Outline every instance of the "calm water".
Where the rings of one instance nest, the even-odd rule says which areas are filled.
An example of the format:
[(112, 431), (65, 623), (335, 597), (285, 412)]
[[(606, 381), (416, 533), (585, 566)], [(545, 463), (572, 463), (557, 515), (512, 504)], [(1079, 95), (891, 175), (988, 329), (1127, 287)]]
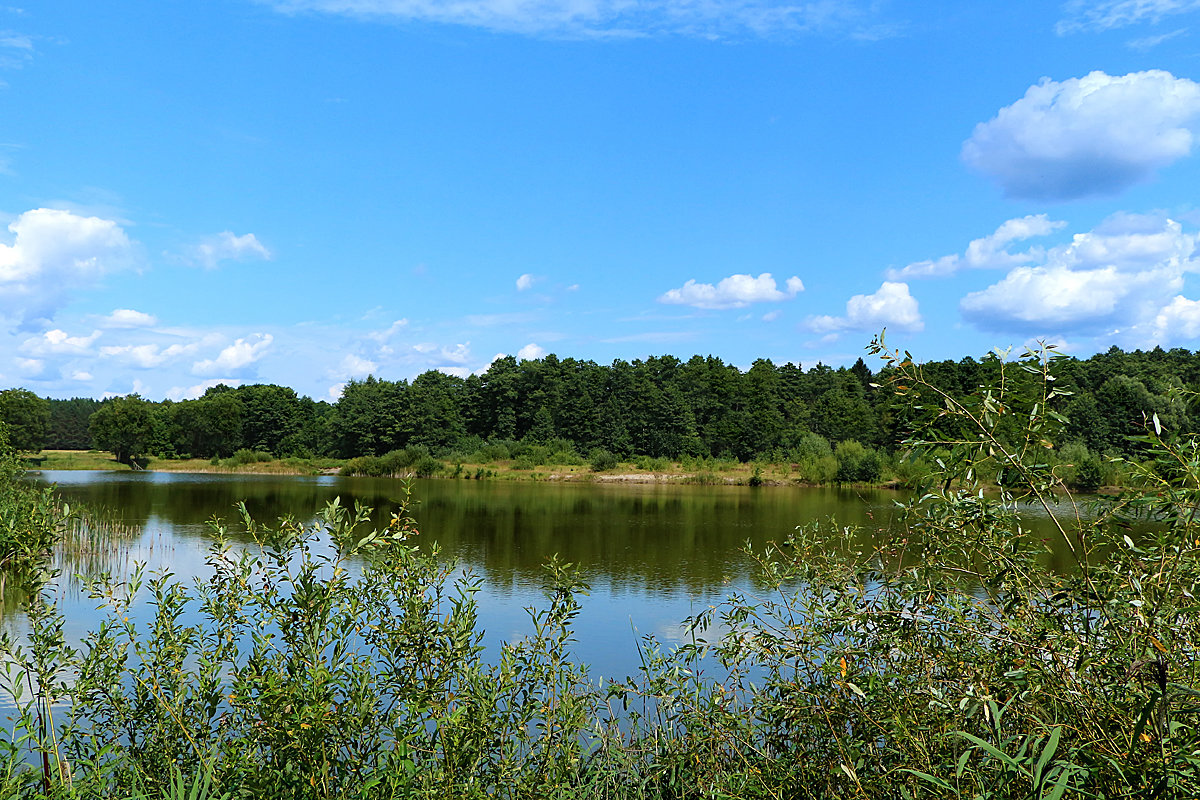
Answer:
[[(667, 643), (681, 640), (680, 621), (735, 591), (753, 591), (750, 563), (740, 548), (784, 539), (798, 524), (834, 516), (840, 525), (862, 525), (865, 536), (891, 522), (896, 493), (882, 490), (707, 486), (515, 483), (433, 480), (414, 482), (415, 515), (424, 542), (438, 541), (445, 558), (482, 577), (481, 621), (490, 642), (516, 638), (530, 632), (526, 607), (544, 605), (542, 564), (552, 555), (580, 565), (593, 589), (578, 620), (576, 656), (592, 666), (593, 676), (623, 677), (637, 669), (637, 637), (651, 632)], [(167, 569), (186, 581), (206, 574), (205, 557), (211, 542), (207, 521), (213, 517), (235, 518), (234, 504), (241, 499), (260, 523), (287, 516), (306, 519), (335, 496), (348, 505), (359, 502), (375, 508), (377, 523), (385, 526), (400, 494), (400, 483), (384, 479), (113, 472), (47, 471), (39, 479), (57, 484), (68, 502), (107, 508), (138, 532), (89, 555), (58, 555), (60, 599), (75, 638), (94, 625), (98, 616), (73, 573), (125, 575), (135, 562), (145, 562), (150, 571)]]

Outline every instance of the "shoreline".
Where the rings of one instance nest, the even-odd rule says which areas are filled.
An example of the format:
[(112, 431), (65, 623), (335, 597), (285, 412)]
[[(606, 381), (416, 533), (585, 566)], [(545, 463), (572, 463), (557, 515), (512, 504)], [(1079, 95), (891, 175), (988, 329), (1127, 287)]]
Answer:
[(631, 463), (622, 464), (616, 470), (595, 472), (585, 465), (546, 465), (533, 469), (513, 469), (510, 463), (464, 464), (441, 462), (442, 467), (436, 474), (421, 476), (411, 471), (382, 476), (342, 475), (341, 468), (347, 460), (329, 459), (285, 459), (225, 466), (198, 459), (179, 460), (152, 459), (144, 470), (134, 470), (102, 451), (67, 451), (55, 450), (23, 458), (27, 471), (34, 472), (48, 470), (130, 472), (174, 472), (191, 474), (371, 477), (409, 478), (422, 477), (444, 480), (469, 480), (559, 483), (648, 484), (814, 488), (839, 486), (884, 489), (902, 489), (896, 479), (874, 483), (809, 482), (797, 477), (789, 477), (791, 466), (780, 464), (759, 464), (756, 482), (756, 465), (751, 463), (718, 472), (673, 470), (640, 471)]

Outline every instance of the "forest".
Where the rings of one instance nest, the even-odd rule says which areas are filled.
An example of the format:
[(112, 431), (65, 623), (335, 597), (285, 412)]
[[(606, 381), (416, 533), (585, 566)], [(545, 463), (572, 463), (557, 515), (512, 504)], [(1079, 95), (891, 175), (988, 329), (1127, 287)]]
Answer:
[[(844, 442), (856, 442), (869, 453), (894, 454), (911, 413), (893, 392), (877, 388), (888, 376), (874, 373), (861, 358), (851, 367), (778, 365), (761, 358), (744, 371), (713, 356), (694, 356), (684, 362), (670, 355), (604, 364), (549, 355), (536, 360), (498, 359), (484, 373), (462, 378), (430, 370), (410, 381), (369, 378), (349, 382), (336, 403), (315, 401), (281, 385), (218, 385), (194, 400), (156, 402), (134, 395), (104, 399), (48, 399), (17, 387), (0, 393), (0, 416), (18, 450), (94, 448), (111, 451), (123, 463), (140, 456), (160, 458), (227, 458), (241, 449), (284, 457), (366, 458), (413, 447), (442, 458), (492, 447), (515, 453), (521, 444), (548, 444), (584, 455), (603, 451), (623, 460), (638, 456), (674, 460), (705, 457), (782, 462), (827, 455)], [(1200, 387), (1200, 353), (1182, 349), (1125, 352), (1115, 347), (1086, 359), (1062, 357), (1055, 364), (1058, 391), (1071, 393), (1062, 409), (1067, 419), (1062, 443), (1094, 457), (1129, 456), (1152, 413), (1172, 430), (1184, 433), (1200, 430), (1200, 412), (1183, 401), (1175, 389)], [(966, 396), (997, 378), (1004, 358), (991, 352), (983, 357), (923, 363), (926, 377), (954, 396)]]

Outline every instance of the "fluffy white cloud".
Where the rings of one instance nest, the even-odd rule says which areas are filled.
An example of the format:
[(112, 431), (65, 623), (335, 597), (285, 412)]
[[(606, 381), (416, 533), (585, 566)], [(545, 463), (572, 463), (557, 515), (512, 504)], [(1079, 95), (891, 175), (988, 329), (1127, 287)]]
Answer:
[(192, 373), (199, 375), (232, 375), (249, 367), (264, 356), (270, 347), (273, 340), (272, 334), (256, 333), (249, 337), (237, 339), (234, 343), (224, 348), (215, 359), (198, 361), (193, 364)]
[(51, 318), (65, 299), (67, 290), (89, 286), (104, 274), (131, 265), (133, 258), (133, 245), (118, 223), (96, 217), (83, 217), (64, 210), (41, 208), (24, 212), (7, 227), (13, 236), (11, 245), (0, 243), (0, 313), (6, 311), (18, 313), (25, 321)]
[(16, 363), (19, 370), (28, 377), (37, 377), (45, 370), (45, 363), (42, 359), (26, 358), (17, 358)]
[(1073, 0), (1065, 5), (1066, 16), (1056, 24), (1056, 32), (1061, 35), (1084, 31), (1103, 31), (1141, 23), (1157, 23), (1163, 18), (1194, 11), (1200, 10), (1200, 0)]
[(521, 348), (517, 354), (518, 360), (535, 360), (544, 356), (547, 352), (536, 343), (530, 343)]
[(995, 179), (1008, 196), (1049, 200), (1064, 200), (1093, 195), (1114, 193), (1151, 176), (1154, 171), (1190, 154), (1194, 142), (1193, 129), (1200, 114), (1200, 85), (1159, 69), (1115, 77), (1096, 70), (1086, 76), (1058, 82), (1046, 79), (1028, 89), (1023, 98), (1002, 109), (993, 120), (979, 124), (961, 152), (967, 165)]
[(1160, 309), (1153, 322), (1152, 333), (1155, 342), (1169, 342), (1194, 339), (1200, 336), (1200, 301), (1194, 301), (1181, 296), (1175, 296), (1169, 304)]
[(516, 281), (516, 287), (518, 291), (525, 291), (531, 288), (534, 284), (536, 279), (532, 274), (526, 273), (518, 277)]
[(65, 354), (80, 355), (90, 352), (91, 345), (102, 335), (100, 331), (93, 331), (89, 336), (71, 336), (60, 329), (53, 329), (38, 336), (27, 338), (22, 344), (20, 349), (24, 352), (37, 356), (61, 355)]
[(347, 354), (342, 360), (335, 371), (338, 377), (352, 378), (365, 377), (374, 373), (379, 368), (376, 363), (353, 354)]
[(155, 316), (131, 309), (115, 309), (111, 314), (103, 318), (103, 322), (107, 328), (132, 328), (149, 327), (157, 324), (158, 320)]
[(1190, 329), (1191, 301), (1176, 295), (1183, 287), (1185, 273), (1197, 271), (1197, 235), (1185, 233), (1178, 222), (1153, 215), (1115, 214), (1091, 232), (1075, 235), (1070, 243), (1048, 251), (1044, 264), (1020, 266), (986, 289), (968, 294), (959, 304), (964, 318), (982, 329), (1025, 332), (1037, 335), (1069, 333), (1087, 335), (1118, 335), (1136, 344), (1174, 340)]
[(115, 359), (121, 363), (143, 369), (157, 368), (194, 352), (199, 348), (197, 342), (187, 344), (175, 344), (164, 347), (154, 344), (126, 345), (114, 345), (101, 347), (100, 352), (103, 357)]
[(786, 280), (786, 291), (781, 291), (770, 273), (762, 273), (756, 278), (748, 274), (735, 274), (720, 281), (717, 285), (698, 283), (694, 280), (688, 280), (681, 288), (669, 290), (658, 298), (659, 303), (689, 305), (697, 308), (714, 309), (741, 308), (755, 302), (776, 302), (793, 298), (798, 293), (804, 290), (803, 281), (794, 276)]
[(445, 347), (441, 349), (439, 354), (443, 362), (449, 362), (455, 364), (464, 364), (470, 360), (469, 342), (457, 344), (452, 347)]
[(252, 232), (238, 237), (228, 230), (204, 240), (195, 247), (193, 255), (195, 260), (207, 269), (216, 268), (221, 261), (230, 260), (243, 261), (253, 259), (271, 260), (272, 252), (262, 244)]
[(900, 269), (889, 269), (886, 276), (891, 280), (949, 276), (964, 268), (975, 269), (990, 269), (1009, 268), (1039, 260), (1044, 257), (1044, 248), (1037, 247), (1018, 253), (1010, 253), (1007, 248), (1012, 243), (1034, 237), (1045, 236), (1065, 226), (1066, 222), (1050, 220), (1045, 213), (1007, 220), (993, 234), (971, 241), (963, 255), (953, 254), (936, 259), (911, 263)]
[(914, 332), (922, 330), (924, 326), (917, 300), (912, 297), (907, 283), (885, 281), (875, 293), (855, 295), (846, 303), (846, 316), (839, 317), (824, 315), (810, 318), (807, 322), (807, 327), (817, 333), (833, 334), (849, 330), (878, 330), (885, 327)]
[(188, 387), (175, 386), (167, 391), (166, 396), (170, 399), (176, 401), (196, 399), (202, 396), (210, 388), (224, 384), (233, 387), (240, 385), (241, 381), (234, 379), (210, 379)]
[(602, 37), (606, 38), (670, 34), (711, 38), (730, 36), (774, 36), (804, 33), (828, 33), (875, 39), (895, 34), (895, 27), (878, 17), (878, 4), (861, 0), (828, 0), (811, 3), (779, 3), (774, 0), (663, 0), (653, 3), (632, 3), (627, 0), (461, 0), (449, 4), (423, 0), (264, 0), (281, 12), (290, 13), (313, 11), (367, 18), (422, 21), (539, 35)]

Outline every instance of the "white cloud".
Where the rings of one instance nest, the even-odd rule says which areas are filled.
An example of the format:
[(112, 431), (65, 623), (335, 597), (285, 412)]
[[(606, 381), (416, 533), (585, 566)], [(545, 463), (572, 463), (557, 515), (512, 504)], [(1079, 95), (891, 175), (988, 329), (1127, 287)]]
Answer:
[(981, 329), (1024, 332), (1035, 335), (1060, 334), (1119, 336), (1134, 344), (1165, 342), (1187, 333), (1192, 312), (1190, 301), (1177, 295), (1183, 288), (1185, 274), (1197, 271), (1197, 235), (1185, 233), (1179, 223), (1156, 215), (1115, 214), (1092, 231), (1075, 235), (1070, 243), (1049, 250), (1043, 264), (1018, 266), (997, 283), (964, 297), (959, 305), (964, 318)]
[(331, 385), (326, 392), (326, 397), (329, 402), (334, 403), (339, 401), (347, 384), (345, 382), (342, 382)]
[(1009, 268), (1039, 260), (1044, 257), (1044, 249), (1037, 247), (1018, 253), (1012, 253), (1007, 250), (1008, 244), (1034, 237), (1045, 236), (1065, 226), (1066, 222), (1050, 220), (1044, 213), (1009, 220), (1000, 225), (991, 235), (971, 241), (963, 255), (953, 254), (936, 259), (911, 263), (900, 269), (889, 269), (886, 276), (891, 280), (902, 280), (918, 278), (951, 276), (961, 268), (978, 269)]
[(521, 348), (516, 355), (519, 360), (535, 360), (543, 357), (546, 353), (545, 349), (534, 343), (530, 343)]
[(709, 39), (746, 36), (770, 37), (803, 34), (827, 34), (874, 40), (895, 34), (895, 27), (878, 17), (878, 4), (860, 0), (825, 0), (821, 2), (784, 4), (771, 0), (665, 0), (651, 4), (640, 4), (622, 0), (461, 0), (449, 4), (423, 0), (263, 0), (284, 13), (321, 12), (370, 19), (430, 22), (536, 35), (608, 38), (622, 38), (652, 35), (677, 35)]
[(1125, 43), (1132, 49), (1142, 51), (1148, 51), (1167, 41), (1171, 40), (1186, 34), (1186, 29), (1180, 28), (1167, 33), (1137, 38)]
[(210, 379), (188, 387), (175, 386), (167, 391), (166, 396), (173, 401), (190, 400), (199, 398), (209, 389), (222, 384), (234, 387), (240, 385), (241, 381), (234, 379)]
[(252, 259), (270, 260), (273, 256), (270, 250), (261, 243), (252, 232), (237, 237), (230, 231), (225, 231), (207, 238), (194, 248), (193, 256), (195, 260), (207, 269), (215, 269), (221, 261), (230, 260), (244, 261)]
[(1028, 89), (1023, 98), (1000, 110), (995, 119), (979, 124), (961, 152), (966, 164), (995, 179), (1007, 196), (1048, 200), (1061, 200), (1115, 193), (1150, 177), (1154, 171), (1190, 154), (1194, 142), (1193, 129), (1200, 112), (1200, 85), (1159, 69), (1115, 77), (1096, 70), (1084, 77), (1057, 82), (1046, 78)]
[(378, 365), (374, 362), (360, 357), (353, 354), (347, 354), (342, 360), (335, 372), (338, 377), (352, 378), (365, 377), (372, 374), (378, 369)]
[(440, 351), (440, 357), (444, 360), (456, 364), (465, 364), (470, 358), (469, 342), (454, 345), (452, 348), (442, 348)]
[(12, 244), (0, 244), (0, 313), (6, 310), (18, 313), (24, 321), (51, 318), (64, 301), (68, 290), (87, 287), (106, 273), (132, 265), (133, 245), (117, 223), (96, 217), (83, 217), (64, 210), (41, 208), (23, 213), (7, 227), (13, 235)]
[(34, 377), (42, 373), (45, 367), (45, 363), (42, 359), (26, 358), (17, 358), (16, 363), (20, 371), (30, 377)]
[(100, 331), (93, 331), (89, 336), (71, 336), (60, 329), (53, 329), (40, 335), (26, 339), (22, 344), (20, 349), (24, 352), (37, 356), (69, 354), (81, 355), (89, 352), (92, 344), (102, 335)]
[(143, 369), (157, 368), (194, 352), (198, 349), (198, 342), (188, 344), (174, 344), (163, 348), (155, 344), (127, 345), (116, 345), (100, 347), (100, 352), (103, 357), (115, 359), (128, 365)]
[(1154, 320), (1152, 333), (1155, 342), (1169, 342), (1194, 339), (1200, 336), (1200, 301), (1193, 301), (1181, 296), (1175, 296), (1169, 304), (1160, 309)]
[(526, 273), (518, 277), (516, 281), (516, 287), (518, 291), (525, 291), (529, 289), (534, 285), (536, 279), (532, 274)]
[(794, 276), (786, 280), (786, 291), (779, 290), (771, 273), (762, 273), (756, 278), (748, 274), (735, 274), (720, 281), (716, 286), (689, 280), (681, 288), (669, 290), (658, 298), (659, 303), (689, 305), (697, 308), (714, 309), (741, 308), (755, 302), (776, 302), (793, 298), (798, 293), (804, 290), (803, 281)]
[(158, 320), (155, 316), (131, 309), (115, 309), (111, 314), (103, 318), (103, 322), (107, 328), (132, 328), (149, 327), (157, 324)]
[(781, 312), (778, 310), (774, 310), (767, 313), (762, 316), (762, 320), (768, 322), (772, 322), (776, 320), (781, 316)]
[[(33, 57), (34, 51), (34, 40), (29, 36), (9, 31), (0, 31), (0, 67), (7, 68), (19, 68)], [(1, 80), (0, 86), (5, 85)]]
[(1066, 16), (1056, 24), (1056, 32), (1061, 35), (1085, 31), (1098, 32), (1143, 23), (1157, 23), (1163, 18), (1200, 10), (1200, 0), (1073, 0), (1065, 5)]
[(885, 327), (914, 332), (922, 330), (924, 325), (916, 299), (912, 297), (906, 283), (885, 281), (875, 293), (855, 295), (846, 303), (846, 315), (841, 317), (819, 316), (810, 318), (806, 325), (812, 332), (827, 334), (850, 330), (877, 330)]
[(199, 375), (231, 375), (246, 369), (265, 355), (273, 340), (272, 334), (256, 333), (249, 337), (237, 339), (234, 343), (224, 348), (215, 359), (198, 361), (193, 364), (192, 373)]
[(408, 326), (408, 321), (405, 317), (393, 322), (390, 327), (382, 331), (372, 332), (368, 334), (369, 338), (381, 343), (385, 343), (402, 330)]
[(70, 373), (68, 377), (70, 380), (80, 382), (89, 382), (95, 379), (92, 374), (86, 371), (78, 370)]

